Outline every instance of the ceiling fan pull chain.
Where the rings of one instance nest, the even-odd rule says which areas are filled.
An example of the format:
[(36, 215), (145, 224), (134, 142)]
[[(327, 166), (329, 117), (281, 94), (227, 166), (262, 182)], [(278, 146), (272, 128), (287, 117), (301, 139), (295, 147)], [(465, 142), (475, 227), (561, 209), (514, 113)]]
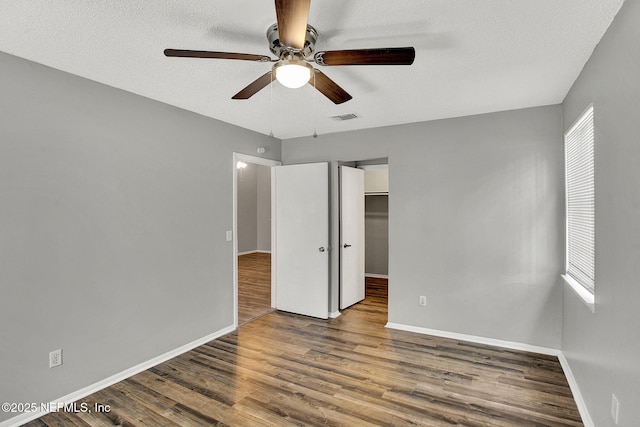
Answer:
[(313, 97), (314, 125), (314, 129), (313, 138), (317, 138), (318, 137), (317, 132), (317, 123), (316, 102), (316, 89), (315, 91), (316, 83), (316, 73), (314, 69), (313, 76), (313, 80), (314, 80), (313, 84), (314, 88), (313, 93)]
[(272, 139), (274, 137), (273, 130), (273, 71), (271, 74), (270, 95), (270, 131), (269, 135)]

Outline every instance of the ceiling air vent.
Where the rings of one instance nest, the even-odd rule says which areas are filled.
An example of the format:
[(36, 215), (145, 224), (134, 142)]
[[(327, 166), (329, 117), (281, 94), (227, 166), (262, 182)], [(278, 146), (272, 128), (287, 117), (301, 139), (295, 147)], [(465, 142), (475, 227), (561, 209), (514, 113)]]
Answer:
[(332, 116), (330, 117), (333, 119), (339, 121), (343, 121), (355, 119), (360, 117), (357, 114), (353, 113), (347, 113), (347, 114)]

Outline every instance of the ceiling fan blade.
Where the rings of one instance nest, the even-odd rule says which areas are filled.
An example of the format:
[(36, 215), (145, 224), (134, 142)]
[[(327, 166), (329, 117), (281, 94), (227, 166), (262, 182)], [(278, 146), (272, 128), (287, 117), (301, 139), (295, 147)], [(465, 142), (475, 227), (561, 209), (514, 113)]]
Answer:
[(273, 60), (269, 56), (249, 54), (225, 52), (204, 51), (192, 50), (166, 49), (164, 51), (165, 56), (170, 57), (179, 57), (202, 58), (227, 59), (242, 60), (265, 62), (269, 62)]
[(317, 52), (314, 56), (314, 61), (320, 65), (332, 66), (347, 65), (410, 65), (414, 62), (415, 56), (415, 49), (412, 47), (403, 47), (399, 48), (382, 48), (366, 49), (344, 50), (327, 51)]
[(297, 49), (303, 49), (305, 42), (308, 17), (310, 5), (310, 0), (275, 0), (275, 4), (277, 19), (279, 40), (283, 45)]
[(251, 83), (231, 98), (234, 99), (248, 99), (262, 89), (269, 85), (272, 81), (272, 71), (268, 72)]
[(319, 70), (315, 69), (314, 74), (310, 80), (309, 83), (313, 86), (320, 92), (336, 104), (340, 104), (350, 100), (353, 97), (349, 94), (336, 83)]

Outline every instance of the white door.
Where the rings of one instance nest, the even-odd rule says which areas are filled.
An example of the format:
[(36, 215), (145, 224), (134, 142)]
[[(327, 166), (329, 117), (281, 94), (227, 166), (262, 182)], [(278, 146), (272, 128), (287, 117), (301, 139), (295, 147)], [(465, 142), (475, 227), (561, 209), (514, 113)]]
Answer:
[(324, 319), (328, 318), (329, 293), (329, 226), (328, 163), (279, 166), (273, 168), (273, 186), (275, 194), (275, 258), (276, 308), (280, 310)]
[(364, 170), (342, 166), (341, 171), (341, 239), (340, 250), (341, 256), (340, 269), (341, 273), (340, 288), (340, 308), (343, 309), (365, 299), (365, 288), (364, 267), (365, 263), (364, 252), (365, 245), (364, 234), (364, 205), (365, 201), (364, 188)]

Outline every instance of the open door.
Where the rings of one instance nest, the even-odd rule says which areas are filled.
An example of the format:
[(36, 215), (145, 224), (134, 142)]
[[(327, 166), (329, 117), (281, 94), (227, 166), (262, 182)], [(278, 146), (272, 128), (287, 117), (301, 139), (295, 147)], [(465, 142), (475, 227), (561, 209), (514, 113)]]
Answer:
[(273, 168), (273, 187), (275, 195), (275, 246), (274, 275), (276, 286), (276, 309), (323, 319), (328, 319), (329, 303), (329, 190), (328, 163), (309, 164), (278, 166)]
[(364, 181), (364, 170), (342, 166), (340, 183), (341, 189), (341, 208), (340, 213), (341, 217), (340, 268), (340, 309), (346, 308), (364, 299), (365, 295), (365, 255), (364, 251), (365, 245), (364, 208), (365, 204)]

